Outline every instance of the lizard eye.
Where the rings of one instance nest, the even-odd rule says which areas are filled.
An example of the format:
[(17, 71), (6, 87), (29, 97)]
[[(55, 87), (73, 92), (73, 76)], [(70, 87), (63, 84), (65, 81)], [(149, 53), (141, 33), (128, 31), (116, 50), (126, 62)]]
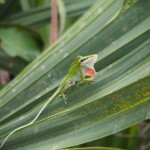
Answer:
[(82, 60), (81, 58), (81, 62), (85, 61), (87, 58), (83, 58)]

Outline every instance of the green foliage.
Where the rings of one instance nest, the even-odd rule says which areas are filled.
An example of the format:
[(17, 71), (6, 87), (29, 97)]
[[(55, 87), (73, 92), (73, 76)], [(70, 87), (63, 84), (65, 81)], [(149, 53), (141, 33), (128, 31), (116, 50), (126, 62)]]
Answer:
[(0, 0), (0, 4), (1, 2), (2, 4), (5, 3), (5, 0)]
[(64, 75), (66, 74), (69, 66), (73, 60), (78, 55), (86, 55), (98, 53), (98, 61), (95, 67), (97, 72), (96, 79), (93, 84), (83, 84), (71, 88), (67, 90), (68, 103), (66, 106), (60, 96), (56, 97), (54, 101), (48, 106), (35, 123), (13, 134), (4, 145), (4, 149), (20, 149), (24, 150), (29, 149), (44, 150), (64, 148), (81, 144), (98, 139), (113, 134), (150, 118), (150, 70), (150, 54), (149, 23), (150, 22), (149, 11), (150, 1), (140, 0), (127, 10), (121, 13), (124, 1), (122, 0), (117, 1), (113, 0), (108, 1), (102, 0), (98, 0), (94, 6), (69, 29), (58, 41), (54, 46), (50, 47), (35, 60), (31, 63), (7, 86), (0, 92), (0, 142), (2, 142), (5, 136), (14, 129), (31, 121), (45, 102), (55, 91)]
[(4, 26), (0, 28), (0, 34), (1, 44), (1, 48), (8, 54), (13, 57), (19, 56), (24, 59), (28, 61), (30, 61), (34, 59), (39, 55), (40, 51), (40, 45), (38, 44), (39, 40), (32, 36), (35, 35), (30, 31), (24, 28), (19, 27), (15, 26)]

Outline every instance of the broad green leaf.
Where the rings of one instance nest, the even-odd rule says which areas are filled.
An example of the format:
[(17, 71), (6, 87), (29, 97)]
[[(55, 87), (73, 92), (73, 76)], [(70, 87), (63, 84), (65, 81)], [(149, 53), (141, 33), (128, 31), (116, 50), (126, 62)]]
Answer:
[(41, 46), (40, 47), (39, 40), (31, 31), (30, 31), (24, 28), (17, 26), (1, 26), (0, 28), (0, 32), (1, 46), (5, 52), (9, 55), (13, 57), (19, 56), (28, 61), (30, 61), (37, 57), (39, 55)]
[(96, 4), (75, 24), (59, 40), (53, 47), (47, 49), (44, 53), (28, 66), (6, 87), (0, 93), (0, 131), (1, 142), (8, 133), (14, 129), (31, 121), (49, 97), (53, 94), (63, 77), (67, 72), (69, 66), (73, 60), (78, 55), (86, 55), (98, 53), (98, 61), (95, 67), (97, 72), (96, 79), (93, 84), (83, 84), (79, 86), (72, 87), (67, 91), (68, 103), (66, 106), (60, 96), (56, 97), (52, 103), (47, 107), (36, 122), (28, 127), (21, 130), (13, 134), (4, 145), (4, 149), (26, 150), (27, 149), (45, 150), (63, 148), (81, 144), (90, 141), (104, 137), (122, 130), (140, 122), (150, 117), (150, 85), (150, 51), (149, 28), (150, 19), (149, 14), (150, 1), (146, 2), (142, 0), (139, 1), (123, 13), (119, 15), (122, 9), (123, 1), (109, 0), (110, 1), (98, 0)]

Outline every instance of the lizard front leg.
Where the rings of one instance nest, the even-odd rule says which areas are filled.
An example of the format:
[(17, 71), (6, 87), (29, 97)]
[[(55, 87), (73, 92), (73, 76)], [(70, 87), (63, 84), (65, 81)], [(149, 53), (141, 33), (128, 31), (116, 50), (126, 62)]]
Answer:
[(95, 79), (94, 76), (90, 76), (87, 78), (85, 78), (84, 73), (83, 75), (82, 71), (80, 71), (81, 73), (81, 77), (82, 81), (86, 82), (90, 82), (90, 83), (94, 82)]

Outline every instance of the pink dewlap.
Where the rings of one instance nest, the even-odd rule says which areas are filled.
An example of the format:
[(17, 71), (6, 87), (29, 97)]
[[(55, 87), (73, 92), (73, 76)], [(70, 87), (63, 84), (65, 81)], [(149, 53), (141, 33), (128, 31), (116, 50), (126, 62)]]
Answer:
[(94, 76), (95, 75), (95, 71), (92, 67), (92, 70), (91, 68), (87, 70), (86, 75), (87, 76)]

